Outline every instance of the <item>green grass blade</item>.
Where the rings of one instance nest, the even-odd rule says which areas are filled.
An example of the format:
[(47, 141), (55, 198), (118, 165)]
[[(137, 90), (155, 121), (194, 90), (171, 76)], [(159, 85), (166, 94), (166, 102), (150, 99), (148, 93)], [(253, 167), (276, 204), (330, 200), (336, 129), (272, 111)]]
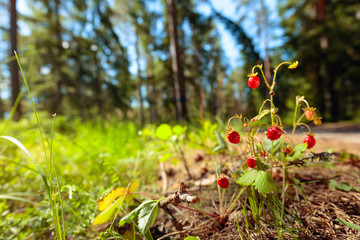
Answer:
[(347, 226), (356, 230), (360, 231), (360, 226), (358, 225), (356, 225), (352, 223), (346, 221), (342, 219), (337, 219), (337, 221)]
[[(22, 77), (27, 90), (30, 101), (33, 109), (38, 127), (39, 132), (45, 157), (45, 161), (48, 162), (48, 158), (46, 149), (44, 136), (42, 130), (39, 118), (37, 112), (36, 107), (33, 101), (28, 83), (25, 75), (20, 62), (16, 51), (14, 51), (15, 56), (19, 67), (21, 72)], [(56, 200), (55, 203), (52, 199), (52, 187), (51, 172), (49, 172), (50, 180), (50, 188), (47, 182), (44, 174), (43, 178), (46, 183), (46, 188), (49, 196), (50, 202), (50, 207), (52, 208), (52, 212), (57, 215), (56, 208)], [(59, 239), (63, 239), (60, 232), (56, 231), (57, 238)], [(54, 224), (57, 224), (57, 218), (59, 216), (54, 215)]]
[[(45, 156), (46, 161), (48, 160), (46, 150), (45, 143), (41, 127), (40, 122), (36, 109), (35, 105), (33, 101), (29, 87), (24, 73), (21, 65), (17, 54), (16, 51), (14, 51), (16, 59), (18, 63), (23, 79), (31, 102), (36, 119), (40, 135), (42, 143), (43, 149)], [(49, 190), (48, 194), (51, 195), (50, 188), (46, 188)]]
[(0, 138), (6, 139), (7, 140), (13, 143), (19, 147), (33, 162), (36, 166), (43, 180), (45, 185), (48, 192), (50, 192), (50, 190), (46, 177), (44, 173), (36, 161), (27, 149), (21, 142), (14, 138), (9, 136), (0, 136)]
[(244, 205), (243, 203), (243, 208), (241, 209), (242, 215), (243, 213), (246, 228), (248, 236), (248, 239), (251, 239), (249, 225), (249, 223), (247, 219), (246, 209), (245, 204), (246, 206), (246, 200)]
[(241, 239), (242, 240), (244, 240), (244, 237), (241, 230), (238, 218), (238, 215), (236, 215), (236, 223), (237, 229), (239, 233), (239, 235)]
[(33, 204), (36, 204), (36, 202), (31, 201), (24, 198), (19, 197), (11, 195), (5, 194), (0, 194), (0, 199), (7, 199), (12, 200), (25, 202)]
[(40, 172), (39, 171), (28, 166), (24, 164), (20, 163), (17, 161), (13, 160), (9, 158), (3, 157), (1, 155), (0, 159), (4, 160), (5, 161), (13, 163), (27, 169), (32, 171), (38, 174), (40, 174)]
[[(52, 174), (51, 171), (51, 164), (53, 165), (55, 172), (56, 179), (57, 181), (58, 189), (62, 189), (62, 186), (59, 177), (58, 170), (55, 163), (53, 153), (53, 144), (54, 132), (56, 116), (56, 112), (54, 115), (53, 113), (53, 119), (51, 131), (50, 152), (50, 175)], [(63, 234), (65, 237), (65, 227), (64, 208), (62, 196), (60, 191), (59, 197), (60, 199), (61, 214), (62, 228)]]

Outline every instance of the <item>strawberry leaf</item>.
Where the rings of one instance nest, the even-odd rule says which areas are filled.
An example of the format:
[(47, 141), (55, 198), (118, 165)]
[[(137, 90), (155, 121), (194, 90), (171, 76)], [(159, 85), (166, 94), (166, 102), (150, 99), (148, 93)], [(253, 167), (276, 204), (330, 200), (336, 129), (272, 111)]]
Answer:
[(248, 186), (253, 185), (258, 192), (263, 195), (265, 195), (272, 192), (276, 189), (276, 186), (270, 177), (265, 171), (259, 170), (250, 170), (246, 172), (244, 172), (246, 173), (239, 178), (238, 178), (236, 182), (241, 185), (246, 186)]
[(149, 230), (150, 228), (153, 224), (157, 216), (158, 212), (158, 206), (159, 200), (147, 200), (142, 203), (135, 209), (122, 218), (119, 223), (119, 227), (120, 227), (126, 223), (134, 223), (138, 228), (141, 233), (148, 238), (152, 239), (152, 237)]
[(303, 154), (307, 148), (307, 143), (302, 143), (304, 144), (299, 144), (294, 147), (292, 156), (289, 156), (288, 159), (289, 160), (291, 161), (300, 159)]
[(268, 138), (264, 138), (263, 141), (264, 145), (264, 149), (268, 152), (270, 152), (272, 148), (273, 150), (273, 152), (276, 153), (280, 150), (282, 144), (282, 140), (280, 139), (273, 141), (269, 140)]
[(262, 170), (266, 170), (270, 168), (269, 165), (268, 165), (264, 163), (258, 158), (256, 158), (256, 163), (257, 169)]
[(253, 184), (257, 177), (258, 171), (256, 170), (250, 170), (246, 172), (241, 176), (241, 177), (237, 179), (236, 183), (237, 183), (244, 186), (249, 186)]
[(255, 189), (257, 189), (259, 193), (263, 195), (264, 196), (269, 193), (274, 192), (274, 191), (276, 188), (276, 186), (273, 181), (270, 177), (267, 172), (263, 171), (258, 171), (257, 177), (254, 183)]

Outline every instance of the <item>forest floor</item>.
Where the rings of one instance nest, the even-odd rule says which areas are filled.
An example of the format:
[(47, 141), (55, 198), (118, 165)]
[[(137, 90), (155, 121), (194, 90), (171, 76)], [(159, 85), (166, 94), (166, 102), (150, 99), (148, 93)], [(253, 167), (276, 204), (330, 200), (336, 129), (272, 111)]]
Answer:
[[(339, 222), (338, 218), (354, 224), (360, 225), (360, 181), (359, 177), (360, 169), (360, 125), (343, 123), (341, 124), (325, 124), (319, 127), (313, 127), (317, 142), (313, 150), (316, 153), (332, 150), (331, 151), (341, 153), (340, 157), (336, 157), (329, 163), (310, 162), (306, 167), (295, 167), (289, 168), (289, 182), (295, 177), (301, 182), (296, 187), (293, 183), (288, 187), (285, 205), (288, 214), (284, 214), (289, 218), (288, 228), (297, 229), (293, 231), (284, 231), (282, 235), (283, 239), (343, 239), (351, 240), (360, 239), (360, 232), (346, 226)], [(171, 210), (176, 220), (176, 225), (162, 210), (153, 227), (153, 233), (154, 239), (183, 239), (188, 236), (196, 236), (203, 240), (208, 239), (241, 239), (238, 228), (240, 229), (245, 239), (279, 239), (276, 229), (269, 218), (261, 222), (259, 231), (247, 230), (241, 206), (244, 202), (245, 196), (241, 196), (236, 207), (222, 219), (219, 219), (220, 208), (218, 190), (215, 183), (215, 166), (212, 162), (226, 161), (226, 156), (219, 155), (209, 156), (201, 152), (197, 152), (187, 157), (192, 164), (191, 170), (194, 180), (186, 180), (186, 174), (179, 168), (173, 169), (167, 165), (167, 171), (170, 185), (168, 195), (176, 191), (180, 181), (184, 181), (188, 187), (188, 192), (199, 197), (201, 201), (197, 206), (203, 211), (213, 216), (213, 221), (199, 212), (191, 211), (177, 207), (171, 206)], [(281, 168), (273, 168), (273, 177), (276, 184), (281, 186), (283, 174)], [(240, 188), (232, 180), (230, 186), (227, 190), (225, 199), (229, 200), (234, 192)], [(294, 142), (300, 142), (304, 137), (305, 133), (297, 133), (294, 138)], [(250, 209), (246, 209), (247, 217), (249, 224), (254, 225)], [(239, 226), (235, 223), (237, 218)], [(224, 209), (227, 203), (225, 200)], [(191, 208), (194, 205), (187, 205)], [(158, 180), (161, 185), (162, 180)]]

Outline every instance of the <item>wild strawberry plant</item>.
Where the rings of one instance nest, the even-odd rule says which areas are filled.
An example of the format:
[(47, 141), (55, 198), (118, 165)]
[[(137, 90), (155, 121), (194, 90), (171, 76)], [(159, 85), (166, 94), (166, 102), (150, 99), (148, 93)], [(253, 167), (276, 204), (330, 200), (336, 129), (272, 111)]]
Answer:
[[(286, 182), (287, 167), (290, 165), (296, 165), (303, 162), (301, 160), (307, 149), (312, 149), (316, 143), (315, 135), (311, 133), (311, 129), (308, 125), (309, 121), (317, 125), (321, 124), (321, 118), (316, 115), (315, 108), (310, 106), (304, 97), (297, 96), (294, 113), (292, 133), (289, 139), (277, 111), (280, 110), (275, 106), (274, 101), (276, 82), (276, 76), (278, 71), (281, 66), (288, 65), (288, 69), (295, 69), (298, 65), (298, 61), (292, 62), (284, 62), (275, 67), (273, 78), (271, 82), (267, 80), (262, 69), (262, 65), (257, 65), (253, 67), (252, 71), (248, 76), (248, 84), (251, 89), (256, 89), (260, 84), (260, 78), (256, 75), (261, 75), (266, 86), (269, 92), (268, 98), (264, 100), (257, 115), (249, 119), (240, 115), (233, 116), (228, 121), (228, 128), (226, 133), (228, 141), (232, 144), (240, 144), (244, 146), (244, 163), (241, 170), (243, 174), (233, 174), (236, 183), (241, 186), (247, 189), (248, 197), (243, 206), (243, 214), (248, 201), (256, 224), (259, 231), (259, 225), (260, 217), (264, 212), (265, 201), (267, 201), (266, 205), (270, 208), (270, 218), (281, 223), (274, 225), (277, 227), (283, 224), (284, 214), (284, 210), (285, 192), (288, 185)], [(282, 190), (274, 183), (272, 175), (274, 167), (282, 167), (283, 173), (283, 179)], [(302, 142), (293, 142), (293, 136), (298, 126), (306, 127), (308, 131)], [(239, 120), (243, 129), (233, 129), (230, 124), (235, 119)], [(259, 135), (260, 131), (266, 125), (267, 130), (263, 136)], [(278, 198), (278, 192), (282, 192), (282, 202)], [(299, 115), (299, 110), (302, 106), (303, 113)], [(289, 143), (284, 142), (290, 139)], [(279, 236), (281, 238), (280, 229)]]

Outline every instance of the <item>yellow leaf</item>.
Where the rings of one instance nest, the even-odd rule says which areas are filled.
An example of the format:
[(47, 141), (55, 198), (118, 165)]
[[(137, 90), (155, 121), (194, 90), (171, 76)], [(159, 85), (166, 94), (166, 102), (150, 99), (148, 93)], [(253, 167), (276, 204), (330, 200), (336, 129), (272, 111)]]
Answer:
[(129, 192), (133, 192), (137, 190), (138, 186), (139, 186), (140, 180), (137, 180), (131, 184), (129, 188)]
[(95, 225), (103, 224), (104, 223), (111, 219), (114, 216), (116, 209), (117, 211), (118, 205), (122, 205), (123, 201), (123, 197), (121, 197), (115, 202), (114, 202), (103, 211), (97, 216), (95, 218), (92, 224)]
[(122, 188), (124, 187), (120, 188), (117, 188), (113, 190), (109, 193), (97, 201), (98, 209), (98, 210), (102, 211), (106, 210), (109, 206), (113, 204), (115, 199), (119, 197), (124, 195), (126, 191), (126, 188)]
[[(126, 188), (122, 187), (121, 188), (117, 188), (108, 193), (108, 194), (97, 201), (98, 209), (99, 211), (103, 211), (108, 208), (111, 204), (113, 204), (115, 199), (124, 195), (124, 194), (129, 195), (127, 194), (126, 193)], [(139, 185), (139, 180), (136, 181), (129, 186), (128, 192), (132, 192), (136, 191), (136, 190)], [(128, 200), (126, 198), (127, 202), (128, 202), (132, 200), (132, 198)]]

